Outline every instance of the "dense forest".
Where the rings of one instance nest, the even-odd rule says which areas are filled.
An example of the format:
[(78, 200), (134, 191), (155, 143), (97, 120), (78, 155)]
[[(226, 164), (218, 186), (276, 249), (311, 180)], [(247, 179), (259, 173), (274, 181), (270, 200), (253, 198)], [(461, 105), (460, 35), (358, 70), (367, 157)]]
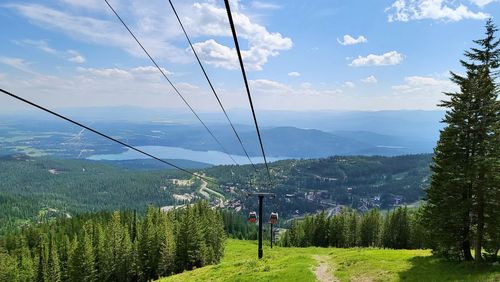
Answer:
[[(219, 166), (205, 169), (206, 174), (216, 179), (221, 183), (233, 185), (245, 189), (250, 185), (258, 187), (262, 191), (275, 192), (277, 196), (273, 201), (269, 201), (270, 209), (279, 211), (284, 217), (294, 216), (297, 209), (301, 214), (308, 213), (313, 213), (318, 210), (337, 205), (344, 205), (354, 208), (379, 208), (384, 209), (391, 208), (395, 203), (396, 198), (402, 199), (399, 204), (405, 203), (409, 204), (420, 200), (424, 194), (424, 189), (428, 184), (430, 174), (429, 167), (433, 156), (424, 154), (392, 157), (382, 157), (378, 156), (368, 157), (359, 156), (355, 157), (346, 157), (338, 156), (321, 159), (295, 160), (286, 160), (270, 163), (270, 169), (273, 179), (273, 187), (266, 186), (267, 177), (265, 169), (261, 164), (256, 172), (251, 166)], [(248, 210), (257, 210), (256, 202), (248, 202)], [(311, 193), (309, 198), (305, 197), (305, 193)]]
[(347, 248), (356, 247), (377, 247), (399, 249), (424, 248), (430, 247), (429, 234), (425, 230), (422, 224), (421, 210), (413, 210), (409, 211), (406, 207), (400, 207), (383, 215), (378, 210), (374, 209), (367, 213), (361, 214), (353, 210), (347, 210), (335, 215), (329, 216), (324, 212), (311, 216), (307, 216), (302, 220), (295, 220), (290, 227), (285, 233), (280, 243), (284, 246), (306, 247), (311, 246)]
[(197, 204), (165, 213), (154, 207), (149, 207), (144, 217), (140, 218), (133, 212), (103, 212), (91, 214), (85, 213), (72, 218), (63, 218), (12, 232), (0, 238), (0, 281), (146, 281), (219, 262), (224, 252), (224, 242), (226, 237), (222, 215), (219, 210), (211, 209), (205, 201)]
[(173, 185), (171, 179), (175, 178), (184, 179), (186, 175), (173, 170), (153, 171), (146, 172), (120, 169), (113, 166), (90, 161), (60, 160), (41, 158), (31, 158), (23, 156), (6, 156), (0, 159), (0, 209), (4, 211), (0, 216), (0, 232), (10, 226), (18, 226), (30, 221), (41, 221), (48, 211), (52, 213), (68, 213), (72, 214), (81, 212), (105, 210), (136, 210), (142, 213), (148, 204), (159, 206), (175, 204), (172, 193), (192, 192), (199, 184), (194, 182), (192, 186), (180, 187)]
[[(115, 166), (110, 163), (76, 160), (59, 160), (47, 158), (33, 158), (20, 155), (0, 157), (0, 208), (5, 212), (0, 214), (0, 233), (5, 229), (43, 220), (48, 215), (74, 214), (82, 212), (106, 210), (137, 210), (141, 215), (148, 204), (160, 206), (184, 204), (173, 197), (174, 194), (192, 194), (199, 199), (204, 198), (198, 191), (201, 183), (195, 179), (187, 186), (174, 185), (171, 179), (190, 179), (189, 175), (173, 170), (156, 170), (144, 171), (128, 164), (126, 169), (122, 164)], [(274, 187), (259, 187), (271, 190), (278, 195), (265, 205), (266, 213), (277, 210), (283, 218), (310, 213), (337, 204), (357, 208), (364, 204), (368, 208), (376, 207), (383, 208), (393, 207), (395, 197), (400, 197), (403, 203), (411, 203), (420, 199), (429, 176), (430, 155), (411, 155), (394, 157), (335, 157), (313, 160), (289, 160), (276, 162), (269, 164), (274, 178)], [(234, 202), (239, 201), (244, 212), (257, 209), (255, 200), (247, 197), (247, 193), (253, 191), (253, 184), (263, 182), (266, 176), (264, 170), (254, 171), (252, 166), (222, 166), (205, 169), (201, 171), (222, 185), (209, 185), (212, 189), (225, 195), (228, 200)]]

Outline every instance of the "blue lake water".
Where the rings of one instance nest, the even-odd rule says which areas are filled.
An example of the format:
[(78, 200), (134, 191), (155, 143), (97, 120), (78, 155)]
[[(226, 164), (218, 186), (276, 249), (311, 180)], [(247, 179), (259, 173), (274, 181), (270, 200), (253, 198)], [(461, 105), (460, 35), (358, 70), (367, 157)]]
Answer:
[[(216, 165), (229, 165), (234, 163), (229, 156), (222, 152), (216, 151), (196, 151), (177, 147), (161, 146), (138, 146), (137, 148), (160, 158), (167, 159), (182, 159), (206, 163)], [(122, 160), (145, 159), (150, 158), (137, 152), (129, 149), (128, 151), (117, 154), (105, 154), (93, 155), (87, 158), (93, 160)], [(236, 155), (230, 155), (240, 164), (248, 164), (250, 163), (246, 156)], [(263, 163), (263, 157), (251, 157), (252, 163)], [(270, 162), (289, 158), (285, 157), (270, 157), (267, 162)]]

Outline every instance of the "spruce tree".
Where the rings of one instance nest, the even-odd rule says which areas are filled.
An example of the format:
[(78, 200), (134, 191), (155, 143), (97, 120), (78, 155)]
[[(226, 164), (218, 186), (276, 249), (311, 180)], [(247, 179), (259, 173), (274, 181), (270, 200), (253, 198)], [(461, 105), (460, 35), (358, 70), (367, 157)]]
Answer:
[(57, 250), (57, 245), (52, 235), (51, 238), (52, 236), (49, 247), (48, 269), (49, 279), (48, 281), (55, 282), (60, 282), (61, 280), (61, 272), (59, 256)]
[(49, 249), (48, 244), (48, 240), (47, 235), (43, 234), (40, 237), (38, 245), (38, 260), (36, 281), (41, 282), (50, 281), (49, 279), (50, 277), (49, 273), (48, 258), (49, 254), (48, 249)]
[(495, 72), (499, 66), (500, 52), (499, 45), (500, 41), (495, 38), (496, 29), (491, 20), (486, 23), (486, 37), (473, 42), (478, 45), (465, 53), (467, 60), (460, 61), (465, 70), (465, 75), (451, 74), (451, 80), (459, 86), (460, 90), (454, 93), (445, 93), (450, 99), (442, 102), (441, 106), (448, 108), (443, 122), (447, 125), (441, 132), (431, 169), (433, 173), (430, 186), (427, 190), (427, 203), (425, 211), (426, 222), (436, 244), (433, 251), (466, 260), (473, 260), (470, 250), (474, 246), (476, 262), (482, 260), (481, 252), (486, 238), (495, 233), (500, 219), (498, 215), (500, 189), (497, 182), (499, 157), (497, 149), (500, 145), (498, 137), (499, 109), (498, 88), (495, 82)]

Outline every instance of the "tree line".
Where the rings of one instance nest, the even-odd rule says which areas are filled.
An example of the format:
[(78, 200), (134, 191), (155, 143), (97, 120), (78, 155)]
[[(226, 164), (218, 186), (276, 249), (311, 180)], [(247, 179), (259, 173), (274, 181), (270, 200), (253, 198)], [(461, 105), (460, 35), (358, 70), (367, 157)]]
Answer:
[(22, 229), (3, 236), (0, 240), (0, 281), (146, 281), (219, 262), (223, 255), (226, 236), (221, 211), (212, 209), (205, 201), (166, 213), (155, 207), (149, 207), (144, 217), (138, 218), (134, 212), (103, 212), (95, 214), (83, 214), (73, 218), (60, 218), (52, 222)]
[(378, 210), (374, 209), (367, 213), (359, 213), (354, 210), (346, 210), (334, 215), (328, 216), (324, 211), (316, 215), (307, 216), (302, 220), (296, 220), (292, 222), (290, 227), (284, 234), (279, 243), (286, 247), (305, 247), (312, 246), (346, 248), (357, 247), (376, 247), (400, 249), (423, 248), (429, 246), (428, 237), (422, 225), (420, 213), (421, 214), (420, 210), (409, 211), (406, 207), (399, 207), (393, 211), (389, 212), (384, 215)]

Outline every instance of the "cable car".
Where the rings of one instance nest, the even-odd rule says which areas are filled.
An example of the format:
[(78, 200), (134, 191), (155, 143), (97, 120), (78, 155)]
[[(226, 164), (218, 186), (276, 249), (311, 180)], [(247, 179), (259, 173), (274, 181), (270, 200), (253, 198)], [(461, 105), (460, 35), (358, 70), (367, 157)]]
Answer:
[(270, 223), (272, 224), (276, 224), (278, 220), (278, 213), (276, 212), (272, 212), (270, 218)]
[(256, 212), (254, 211), (249, 213), (248, 222), (252, 223), (256, 223), (257, 219)]

